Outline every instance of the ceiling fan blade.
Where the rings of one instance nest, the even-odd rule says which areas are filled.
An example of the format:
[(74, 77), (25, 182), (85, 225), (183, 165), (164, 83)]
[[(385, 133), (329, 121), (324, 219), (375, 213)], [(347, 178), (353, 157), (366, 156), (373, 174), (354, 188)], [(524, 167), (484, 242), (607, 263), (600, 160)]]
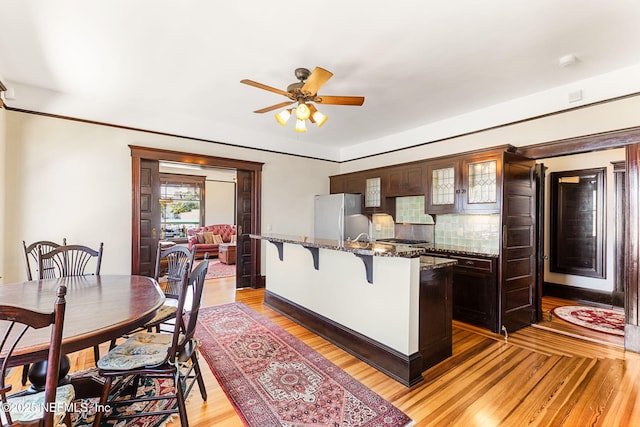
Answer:
[(259, 88), (289, 97), (291, 96), (288, 92), (269, 86), (250, 80), (246, 79), (244, 79), (240, 81), (240, 82), (251, 86)]
[(320, 67), (316, 67), (308, 78), (304, 84), (301, 89), (302, 92), (309, 95), (315, 95), (322, 86), (332, 77), (332, 73)]
[(254, 113), (263, 113), (275, 110), (289, 105), (295, 102), (296, 101), (288, 101), (267, 107), (257, 110), (254, 111)]
[(336, 105), (340, 105), (361, 106), (364, 102), (365, 98), (361, 96), (318, 96), (312, 101), (322, 104), (329, 105), (327, 104)]

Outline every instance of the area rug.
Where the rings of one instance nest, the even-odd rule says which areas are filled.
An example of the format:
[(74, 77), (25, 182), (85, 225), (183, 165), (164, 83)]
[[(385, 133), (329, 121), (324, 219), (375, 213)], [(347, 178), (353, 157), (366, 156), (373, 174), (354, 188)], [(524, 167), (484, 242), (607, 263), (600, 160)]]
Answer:
[(210, 260), (208, 270), (205, 279), (211, 279), (227, 277), (236, 276), (236, 264), (229, 265), (222, 263), (219, 260), (215, 259), (214, 260)]
[(615, 310), (603, 308), (584, 306), (561, 306), (553, 309), (553, 314), (561, 319), (573, 324), (594, 330), (600, 332), (617, 335), (624, 336), (624, 312), (620, 310)]
[(200, 310), (196, 335), (201, 342), (200, 351), (246, 426), (259, 427), (281, 426), (298, 427), (315, 425), (320, 426), (370, 427), (377, 426), (406, 426), (414, 424), (408, 416), (292, 335), (244, 304), (236, 302)]
[[(90, 399), (78, 399), (73, 402), (73, 407), (75, 410), (71, 413), (72, 423), (73, 427), (87, 427), (92, 426), (95, 415), (95, 407), (98, 402), (98, 398)], [(107, 427), (162, 427), (175, 416), (173, 414), (166, 416), (151, 416), (135, 418), (127, 420), (119, 420), (115, 425), (113, 420), (103, 420), (100, 426)], [(144, 394), (145, 396), (149, 396), (173, 393), (173, 381), (169, 379), (146, 378), (144, 384), (139, 385), (138, 395)], [(120, 414), (137, 413), (160, 410), (175, 407), (177, 403), (175, 399), (168, 399), (166, 400), (151, 402), (143, 402), (123, 407), (117, 409)], [(90, 376), (97, 375), (96, 369), (93, 369), (72, 375), (75, 377), (82, 376)]]

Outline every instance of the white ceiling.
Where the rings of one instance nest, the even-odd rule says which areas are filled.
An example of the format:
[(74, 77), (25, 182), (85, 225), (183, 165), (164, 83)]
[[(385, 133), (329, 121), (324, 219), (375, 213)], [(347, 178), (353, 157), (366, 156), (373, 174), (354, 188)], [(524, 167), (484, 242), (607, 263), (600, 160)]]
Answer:
[[(98, 0), (0, 0), (0, 78), (9, 89), (4, 101), (10, 107), (300, 155), (342, 161), (595, 102), (640, 91), (640, 0), (475, 0), (435, 1), (327, 0), (320, 2), (245, 0), (228, 1)], [(321, 129), (311, 125), (305, 134), (294, 133), (292, 122), (281, 128), (270, 113), (256, 114), (252, 111), (288, 100), (283, 96), (238, 83), (245, 78), (284, 90), (295, 81), (294, 68), (320, 66), (335, 73), (318, 94), (366, 96), (364, 106), (318, 106), (330, 118)], [(565, 54), (576, 54), (579, 63), (561, 68), (557, 60)], [(569, 95), (582, 90), (583, 100), (569, 103)]]

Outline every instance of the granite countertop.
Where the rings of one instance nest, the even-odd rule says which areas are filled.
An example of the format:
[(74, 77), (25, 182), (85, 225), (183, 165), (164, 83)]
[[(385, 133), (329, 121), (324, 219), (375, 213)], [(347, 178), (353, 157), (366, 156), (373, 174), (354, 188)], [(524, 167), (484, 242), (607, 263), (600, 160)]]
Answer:
[(400, 245), (374, 241), (367, 242), (342, 241), (327, 239), (318, 239), (306, 236), (297, 236), (267, 233), (262, 235), (250, 235), (251, 238), (258, 239), (262, 239), (273, 242), (277, 242), (299, 244), (306, 247), (328, 249), (348, 252), (360, 255), (412, 258), (417, 257), (425, 254), (425, 249), (420, 247), (415, 247), (408, 245)]
[(457, 260), (446, 258), (437, 257), (433, 256), (424, 255), (420, 257), (420, 270), (428, 270), (432, 269), (448, 267), (457, 264)]
[(427, 252), (431, 254), (436, 253), (445, 255), (448, 254), (459, 255), (478, 256), (492, 258), (498, 258), (499, 254), (497, 249), (489, 249), (477, 247), (462, 246), (439, 244), (434, 243), (432, 246), (427, 249)]

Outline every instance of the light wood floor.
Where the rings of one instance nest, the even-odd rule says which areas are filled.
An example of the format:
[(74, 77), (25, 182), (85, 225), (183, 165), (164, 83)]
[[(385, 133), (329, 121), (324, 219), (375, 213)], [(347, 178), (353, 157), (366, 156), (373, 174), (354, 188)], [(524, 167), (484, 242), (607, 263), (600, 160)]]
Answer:
[[(203, 305), (208, 306), (234, 301), (241, 301), (288, 331), (405, 412), (420, 426), (524, 426), (640, 426), (640, 355), (614, 346), (595, 343), (537, 328), (531, 327), (510, 334), (508, 338), (454, 321), (453, 336), (453, 356), (423, 373), (425, 381), (411, 388), (405, 387), (337, 347), (263, 305), (263, 291), (250, 289), (236, 291), (233, 278), (207, 281)], [(241, 421), (202, 358), (209, 398), (204, 404), (196, 388), (187, 401), (190, 426), (243, 426)], [(93, 367), (93, 354), (91, 350), (71, 354), (72, 371)], [(176, 427), (180, 424), (176, 421), (167, 426)]]

